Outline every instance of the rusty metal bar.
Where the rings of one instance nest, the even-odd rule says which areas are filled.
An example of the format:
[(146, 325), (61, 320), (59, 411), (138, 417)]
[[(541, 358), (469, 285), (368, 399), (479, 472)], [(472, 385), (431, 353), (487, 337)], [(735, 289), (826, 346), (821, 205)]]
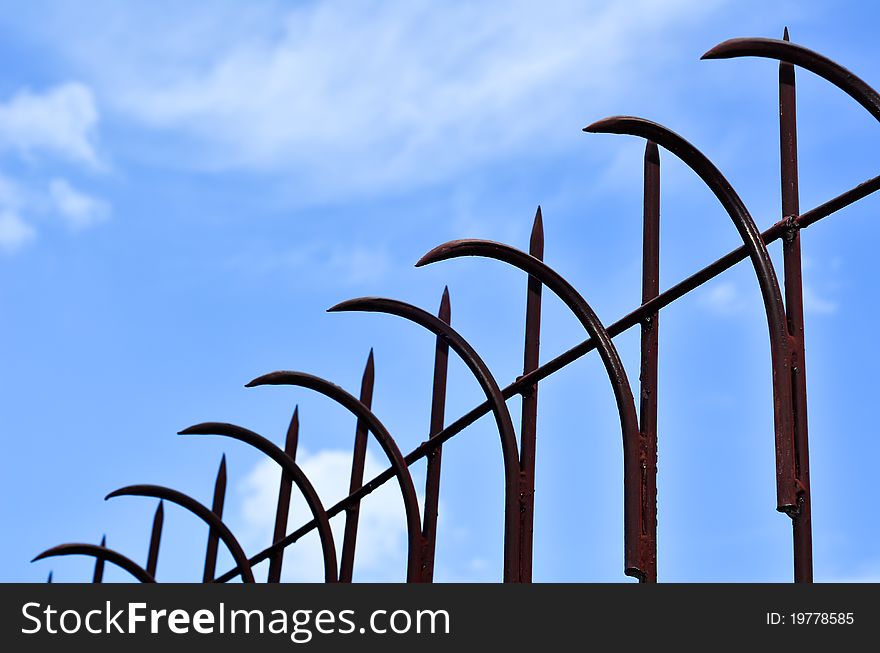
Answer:
[(504, 543), (504, 582), (520, 582), (519, 575), (520, 513), (522, 509), (521, 474), (515, 433), (509, 412), (497, 382), (488, 367), (469, 343), (447, 323), (420, 308), (398, 300), (374, 297), (370, 298), (359, 298), (342, 302), (330, 308), (327, 312), (360, 311), (385, 313), (406, 319), (446, 339), (450, 347), (466, 364), (479, 383), (487, 398), (491, 403), (501, 443), (505, 480)]
[[(272, 543), (280, 541), (286, 534), (290, 504), (291, 493), (293, 481), (288, 472), (282, 468), (276, 509), (276, 513)], [(284, 453), (295, 461), (298, 442), (299, 427), (298, 406), (295, 407), (286, 435)], [(270, 564), (267, 579), (267, 583), (280, 583), (284, 550), (280, 549), (270, 559)]]
[[(785, 232), (783, 240), (784, 286), (787, 323), (791, 340), (794, 441), (797, 478), (799, 484), (798, 511), (792, 517), (795, 582), (812, 582), (812, 543), (809, 471), (807, 399), (805, 372), (804, 324), (800, 233), (795, 226)], [(780, 154), (782, 219), (798, 215), (799, 205), (796, 108), (796, 87), (794, 66), (786, 62), (779, 62), (779, 77)], [(784, 33), (784, 41), (790, 40), (787, 27)]]
[[(536, 382), (522, 391), (520, 439), (520, 464), (522, 477), (523, 507), (521, 514), (520, 574), (522, 582), (532, 582), (534, 509), (538, 385)], [(532, 275), (528, 276), (527, 291), (523, 375), (527, 375), (537, 369), (539, 365), (542, 284), (540, 280)], [(543, 260), (544, 248), (544, 234), (541, 208), (539, 205), (536, 212), (530, 237), (529, 254), (539, 260)]]
[[(640, 403), (639, 418), (642, 443), (645, 448), (642, 484), (643, 516), (642, 533), (650, 541), (649, 550), (657, 551), (657, 452), (658, 323), (659, 311), (643, 318), (641, 322), (640, 361)], [(660, 202), (660, 163), (658, 147), (651, 141), (647, 141), (644, 159), (642, 299), (643, 305), (659, 296)], [(656, 554), (645, 570), (647, 582), (657, 582)]]
[[(359, 515), (360, 501), (347, 508), (344, 531), (339, 576), (340, 583), (352, 583)], [(362, 485), (368, 440), (368, 426), (363, 419), (357, 418), (350, 479), (349, 494), (355, 493)], [(372, 407), (372, 401), (374, 386), (374, 353), (371, 347), (362, 377), (360, 393), (360, 402), (369, 409)]]
[(155, 577), (158, 560), (159, 550), (164, 520), (164, 510), (163, 501), (160, 501), (155, 513), (151, 532), (146, 569), (151, 576)]
[[(154, 485), (143, 484), (123, 487), (108, 494), (104, 500), (122, 496), (135, 496), (152, 497), (167, 500), (187, 510), (211, 527), (217, 530), (220, 538), (225, 543), (239, 568), (244, 582), (254, 583), (255, 581), (248, 559), (236, 538), (224, 523), (208, 508), (183, 492), (166, 487)], [(154, 577), (147, 569), (148, 574)]]
[[(103, 582), (103, 578), (105, 562), (103, 558), (96, 558), (92, 582), (94, 584), (99, 584)], [(106, 547), (106, 534), (102, 538), (100, 546), (102, 547)]]
[[(747, 258), (749, 253), (745, 246), (740, 246), (663, 292), (654, 299), (635, 309), (607, 327), (608, 335), (615, 337), (640, 323), (643, 318), (660, 310)], [(880, 174), (853, 187), (792, 220), (781, 220), (760, 234), (767, 246), (780, 239), (792, 225), (799, 229), (803, 229), (880, 190)], [(529, 386), (537, 383), (594, 350), (597, 345), (592, 338), (588, 338), (518, 379), (502, 389), (503, 398), (508, 399), (520, 393)], [(491, 411), (490, 401), (484, 401), (454, 421), (412, 450), (405, 458), (406, 465), (413, 464)], [(366, 483), (356, 492), (342, 499), (326, 510), (331, 518), (394, 477), (393, 468), (389, 467)], [(254, 555), (250, 561), (255, 565), (271, 556), (274, 551), (288, 546), (317, 527), (315, 520), (311, 520), (290, 533), (283, 540)], [(233, 568), (217, 578), (216, 582), (226, 582), (238, 576), (238, 571)]]
[(403, 499), (407, 525), (408, 545), (407, 568), (407, 582), (418, 582), (421, 578), (421, 560), (422, 540), (420, 511), (417, 497), (410, 472), (404, 458), (391, 434), (374, 413), (341, 387), (323, 378), (297, 371), (277, 371), (259, 377), (247, 383), (245, 387), (254, 387), (266, 385), (290, 385), (308, 388), (324, 395), (364, 420), (383, 450), (392, 467), (392, 475), (397, 477), (400, 491)]
[[(128, 572), (142, 583), (155, 583), (154, 577), (138, 564), (122, 554), (112, 549), (92, 544), (82, 543), (67, 543), (50, 548), (34, 557), (31, 562), (53, 557), (72, 555), (85, 555), (103, 559), (116, 565)], [(52, 581), (51, 571), (47, 583)]]
[(748, 251), (760, 289), (765, 311), (770, 341), (773, 396), (777, 494), (776, 509), (789, 515), (795, 514), (798, 508), (794, 440), (791, 377), (791, 352), (784, 304), (775, 269), (762, 237), (747, 208), (731, 185), (716, 166), (698, 149), (679, 135), (660, 124), (641, 118), (629, 116), (615, 116), (595, 122), (585, 127), (584, 132), (626, 134), (652, 140), (676, 156), (693, 170), (713, 193), (726, 211)]
[(774, 59), (804, 68), (825, 79), (842, 90), (864, 107), (874, 118), (880, 121), (880, 95), (869, 85), (856, 75), (841, 65), (814, 51), (786, 40), (759, 38), (735, 38), (720, 43), (702, 55), (701, 59), (722, 59), (742, 57), (760, 57)]
[(398, 316), (413, 322), (444, 338), (452, 349), (461, 357), (480, 384), (492, 407), (501, 441), (505, 478), (504, 561), (504, 582), (519, 582), (519, 515), (522, 510), (521, 500), (522, 496), (520, 485), (521, 479), (516, 437), (508, 410), (497, 383), (488, 367), (469, 343), (446, 322), (417, 307), (397, 300), (382, 298), (359, 298), (346, 301), (329, 308), (328, 312), (355, 311), (380, 312)]
[(625, 574), (644, 582), (648, 576), (646, 570), (657, 553), (648, 549), (650, 541), (642, 532), (643, 514), (642, 471), (647, 464), (644, 458), (645, 448), (642, 443), (632, 391), (622, 362), (609, 334), (589, 304), (567, 280), (541, 261), (526, 253), (504, 244), (485, 240), (466, 239), (449, 242), (436, 247), (423, 256), (415, 265), (420, 266), (460, 257), (475, 256), (490, 258), (507, 263), (537, 278), (566, 304), (592, 338), (597, 341), (597, 348), (614, 393), (622, 433), (624, 460), (624, 504)]
[(293, 459), (268, 439), (248, 429), (234, 424), (214, 422), (206, 422), (189, 427), (179, 432), (178, 435), (218, 435), (232, 438), (253, 447), (277, 463), (289, 476), (301, 492), (317, 524), (317, 528), (322, 547), (325, 576), (325, 581), (329, 583), (337, 581), (336, 551), (329, 519), (321, 501), (312, 484)]
[[(441, 473), (442, 447), (437, 447), (427, 455), (423, 526), (424, 551), (422, 557), (424, 582), (432, 582), (433, 578), (436, 547), (436, 539)], [(449, 343), (439, 334), (436, 341), (432, 388), (432, 394), (429, 437), (443, 430), (445, 415)], [(448, 287), (444, 287), (437, 318), (451, 326), (451, 311)]]
[[(212, 505), (212, 512), (216, 515), (218, 519), (222, 519), (225, 497), (227, 478), (225, 453), (223, 453), (215, 481), (214, 491)], [(219, 536), (214, 528), (209, 527), (209, 531), (206, 551), (204, 572), (203, 573), (203, 583), (207, 583), (213, 580), (215, 572), (219, 541)]]

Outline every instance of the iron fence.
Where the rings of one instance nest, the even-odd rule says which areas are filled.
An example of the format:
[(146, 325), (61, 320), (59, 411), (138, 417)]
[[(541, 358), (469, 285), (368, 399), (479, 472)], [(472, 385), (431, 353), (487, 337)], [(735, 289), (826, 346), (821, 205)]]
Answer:
[[(584, 132), (629, 134), (645, 139), (642, 282), (642, 304), (606, 327), (577, 289), (545, 262), (542, 210), (536, 212), (528, 253), (498, 242), (469, 239), (447, 242), (424, 254), (417, 267), (463, 257), (488, 257), (519, 269), (527, 275), (523, 374), (503, 388), (474, 348), (451, 326), (449, 292), (444, 290), (437, 315), (398, 300), (372, 297), (345, 301), (328, 310), (385, 313), (410, 321), (436, 335), (429, 437), (405, 456), (371, 407), (374, 382), (373, 354), (369, 354), (358, 397), (325, 379), (297, 371), (278, 371), (253, 379), (247, 386), (281, 385), (300, 386), (329, 397), (357, 417), (348, 495), (327, 508), (296, 461), (299, 426), (297, 409), (292, 415), (283, 449), (258, 433), (233, 424), (210, 422), (185, 428), (180, 435), (220, 435), (249, 444), (282, 468), (272, 544), (249, 558), (222, 519), (226, 484), (225, 456), (220, 462), (211, 508), (172, 488), (138, 484), (118, 489), (106, 497), (143, 496), (159, 499), (144, 567), (105, 544), (67, 543), (42, 552), (34, 560), (73, 554), (95, 557), (94, 583), (102, 581), (105, 562), (114, 563), (142, 582), (154, 582), (164, 517), (163, 502), (178, 504), (209, 526), (203, 582), (254, 581), (252, 566), (269, 559), (268, 582), (280, 582), (285, 549), (315, 530), (321, 541), (325, 582), (351, 582), (355, 563), (360, 503), (387, 481), (396, 480), (403, 500), (407, 535), (406, 581), (433, 581), (443, 444), (485, 415), (492, 413), (500, 440), (504, 472), (503, 581), (531, 582), (538, 396), (539, 382), (596, 349), (614, 393), (622, 433), (624, 509), (624, 573), (646, 583), (657, 581), (657, 442), (659, 311), (746, 258), (752, 263), (764, 306), (770, 341), (776, 463), (776, 509), (792, 520), (794, 581), (811, 583), (813, 574), (801, 246), (801, 230), (880, 189), (879, 175), (808, 211), (799, 211), (795, 67), (805, 68), (838, 87), (880, 121), (880, 95), (850, 71), (817, 53), (789, 41), (787, 29), (783, 40), (752, 38), (727, 40), (703, 54), (703, 59), (762, 57), (779, 61), (779, 104), (781, 219), (761, 233), (743, 201), (718, 169), (700, 150), (670, 129), (640, 117), (618, 116), (591, 123)], [(660, 147), (674, 155), (694, 171), (719, 200), (742, 240), (741, 246), (661, 293), (659, 285)], [(585, 329), (586, 339), (560, 355), (540, 365), (541, 304), (544, 287), (564, 302)], [(455, 420), (445, 421), (448, 351), (460, 357), (481, 386), (486, 400)], [(641, 330), (638, 403), (612, 338), (636, 326)], [(367, 445), (371, 433), (384, 452), (390, 466), (372, 479), (363, 480)], [(288, 533), (288, 515), (293, 484), (303, 494), (312, 519)], [(424, 458), (428, 461), (422, 511), (409, 467)], [(767, 247), (782, 239), (783, 279), (781, 287)], [(234, 567), (216, 575), (217, 550), (221, 539), (233, 557)], [(339, 560), (329, 519), (344, 512), (345, 520)], [(522, 403), (518, 437), (506, 402), (518, 395)]]

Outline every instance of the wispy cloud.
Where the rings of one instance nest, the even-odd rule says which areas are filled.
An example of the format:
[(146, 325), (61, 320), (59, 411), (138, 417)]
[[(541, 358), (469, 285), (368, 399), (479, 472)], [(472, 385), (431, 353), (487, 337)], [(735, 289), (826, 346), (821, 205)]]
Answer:
[(78, 230), (91, 226), (107, 218), (110, 212), (109, 205), (105, 202), (76, 189), (65, 179), (57, 178), (51, 181), (49, 187), (50, 194), (58, 214), (67, 222), (71, 229)]
[(99, 116), (91, 90), (81, 83), (67, 82), (37, 94), (25, 88), (19, 91), (8, 101), (0, 104), (0, 148), (15, 150), (26, 157), (41, 152), (98, 168), (100, 164), (95, 147), (96, 126)]
[(371, 247), (350, 243), (339, 243), (330, 245), (318, 243), (304, 243), (295, 248), (271, 251), (268, 247), (261, 246), (259, 251), (250, 250), (241, 252), (231, 258), (229, 265), (250, 275), (259, 276), (281, 274), (308, 280), (309, 284), (320, 282), (347, 287), (375, 283), (386, 277), (393, 267), (388, 251), (382, 247)]
[(634, 71), (643, 72), (669, 48), (671, 35), (693, 24), (722, 2), (638, 0), (630, 3), (589, 2), (448, 4), (441, 10), (424, 2), (391, 2), (354, 4), (310, 3), (277, 15), (251, 20), (248, 13), (263, 14), (261, 8), (240, 9), (224, 42), (219, 40), (216, 24), (209, 32), (217, 47), (206, 49), (192, 33), (188, 52), (181, 34), (170, 34), (174, 57), (156, 53), (154, 33), (160, 27), (136, 14), (139, 24), (123, 31), (120, 26), (134, 17), (114, 14), (114, 31), (76, 45), (76, 57), (102, 85), (102, 95), (129, 119), (172, 134), (185, 159), (198, 166), (285, 171), (305, 194), (338, 197), (338, 193), (395, 191), (467, 173), (476, 165), (536, 150), (545, 153), (568, 143), (585, 118), (584, 108), (631, 91)]
[(808, 284), (804, 284), (803, 289), (803, 298), (804, 310), (811, 313), (829, 315), (835, 313), (838, 307), (836, 302), (820, 296), (814, 288)]
[[(401, 580), (405, 577), (406, 559), (406, 524), (401, 496), (395, 484), (389, 482), (370, 494), (361, 504), (355, 566), (356, 578), (360, 580), (381, 581)], [(239, 488), (240, 509), (244, 526), (236, 531), (248, 545), (261, 548), (270, 544), (274, 525), (280, 469), (272, 460), (260, 461), (243, 480)], [(300, 449), (297, 454), (297, 462), (311, 481), (326, 507), (347, 495), (351, 468), (351, 451), (324, 449), (313, 453)], [(314, 533), (286, 549), (283, 573), (283, 580), (302, 582), (318, 582), (323, 580), (323, 559), (318, 537)], [(294, 490), (288, 522), (292, 529), (310, 519), (311, 515), (305, 501)], [(385, 469), (379, 460), (368, 451), (365, 464), (365, 478), (371, 478)], [(344, 521), (338, 518), (331, 521), (337, 549), (341, 545)]]
[(699, 296), (699, 303), (712, 312), (720, 315), (727, 316), (739, 313), (744, 309), (747, 304), (736, 284), (732, 282), (718, 282), (713, 284)]
[[(95, 144), (99, 115), (91, 89), (81, 83), (67, 82), (36, 93), (28, 89), (21, 89), (5, 102), (0, 102), (0, 152), (13, 160), (21, 159), (53, 165), (58, 162), (71, 163), (92, 172), (106, 168), (98, 155)], [(106, 218), (111, 211), (108, 203), (73, 187), (65, 178), (55, 177), (40, 189), (33, 182), (5, 176), (0, 179), (0, 250), (8, 254), (17, 251), (36, 237), (36, 228), (32, 225), (34, 217), (48, 212), (61, 217), (72, 230), (81, 230)]]
[(17, 250), (35, 237), (36, 233), (35, 229), (27, 223), (16, 213), (7, 209), (0, 209), (0, 249), (6, 252), (13, 252)]
[(8, 177), (0, 176), (0, 251), (8, 254), (18, 250), (27, 243), (35, 238), (36, 230), (21, 217), (20, 213), (25, 201), (24, 195), (18, 184)]

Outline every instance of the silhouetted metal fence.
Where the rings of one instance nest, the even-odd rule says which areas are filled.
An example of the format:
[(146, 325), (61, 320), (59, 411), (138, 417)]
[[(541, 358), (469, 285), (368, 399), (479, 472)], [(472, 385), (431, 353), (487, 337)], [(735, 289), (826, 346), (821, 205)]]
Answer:
[[(646, 582), (656, 582), (657, 481), (658, 311), (744, 259), (750, 258), (761, 293), (769, 329), (774, 415), (777, 509), (792, 520), (795, 582), (812, 582), (810, 495), (800, 231), (879, 189), (879, 175), (802, 214), (799, 208), (794, 66), (809, 70), (842, 89), (880, 121), (880, 95), (847, 69), (815, 52), (789, 42), (787, 29), (783, 40), (755, 38), (726, 40), (703, 55), (703, 60), (751, 56), (778, 59), (782, 219), (761, 234), (742, 200), (714, 164), (687, 140), (663, 126), (641, 118), (618, 116), (591, 123), (585, 132), (627, 134), (645, 138), (642, 305), (606, 328), (576, 289), (543, 261), (544, 244), (541, 208), (535, 216), (528, 253), (497, 242), (463, 239), (442, 244), (421, 257), (417, 267), (469, 255), (499, 260), (528, 274), (523, 375), (502, 389), (474, 348), (451, 326), (449, 292), (444, 291), (437, 316), (396, 299), (364, 298), (346, 301), (328, 310), (386, 313), (413, 322), (436, 335), (429, 438), (405, 456), (371, 407), (374, 380), (373, 355), (370, 351), (358, 398), (324, 379), (301, 372), (279, 371), (256, 378), (246, 386), (285, 385), (305, 387), (332, 399), (357, 417), (349, 494), (327, 509), (296, 461), (299, 411), (294, 410), (283, 449), (253, 431), (227, 423), (204, 423), (182, 430), (181, 435), (220, 435), (250, 444), (282, 468), (272, 545), (249, 558), (222, 520), (226, 481), (225, 456), (218, 471), (211, 509), (177, 490), (153, 485), (128, 486), (110, 493), (107, 498), (133, 495), (160, 498), (150, 539), (148, 560), (144, 568), (105, 544), (64, 544), (40, 553), (35, 559), (82, 553), (96, 558), (93, 582), (101, 582), (105, 561), (118, 565), (143, 582), (154, 582), (162, 529), (164, 501), (179, 504), (209, 525), (203, 581), (225, 582), (240, 576), (244, 582), (254, 582), (252, 566), (269, 559), (268, 582), (280, 582), (284, 550), (309, 532), (317, 530), (322, 548), (325, 581), (351, 582), (355, 560), (360, 502), (393, 477), (403, 497), (407, 532), (407, 582), (433, 581), (442, 445), (488, 412), (493, 414), (501, 443), (505, 483), (503, 581), (531, 582), (538, 383), (590, 351), (598, 351), (614, 393), (623, 437), (624, 540), (625, 574)], [(663, 292), (659, 289), (660, 146), (691, 168), (716, 195), (742, 239), (743, 245)], [(542, 289), (546, 288), (564, 302), (582, 324), (588, 338), (542, 366), (539, 357)], [(444, 423), (449, 349), (463, 360), (484, 391), (486, 400), (458, 419)], [(641, 331), (639, 407), (612, 338), (637, 325)], [(369, 433), (376, 439), (388, 460), (389, 468), (364, 483), (364, 467)], [(312, 519), (289, 533), (286, 527), (293, 484), (306, 500)], [(424, 458), (428, 459), (422, 515), (408, 466)], [(783, 242), (784, 275), (782, 289), (766, 247), (780, 238)], [(215, 572), (219, 540), (228, 547), (236, 566), (217, 577)], [(329, 519), (345, 511), (345, 524), (339, 562)], [(518, 394), (523, 402), (518, 440), (506, 402)]]

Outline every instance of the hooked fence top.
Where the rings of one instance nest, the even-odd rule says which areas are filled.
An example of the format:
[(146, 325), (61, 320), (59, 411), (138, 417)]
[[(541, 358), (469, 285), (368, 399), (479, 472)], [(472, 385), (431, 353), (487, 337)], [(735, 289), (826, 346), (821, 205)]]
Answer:
[[(758, 57), (779, 60), (779, 104), (781, 219), (761, 233), (743, 201), (715, 165), (689, 141), (664, 126), (642, 118), (616, 115), (585, 126), (584, 132), (626, 134), (645, 139), (643, 207), (642, 304), (612, 324), (605, 325), (574, 286), (544, 261), (543, 217), (538, 207), (527, 252), (496, 242), (472, 239), (445, 242), (419, 258), (417, 267), (463, 257), (487, 257), (519, 269), (527, 275), (525, 338), (522, 375), (503, 388), (475, 349), (451, 325), (449, 292), (444, 290), (437, 315), (398, 300), (375, 297), (347, 300), (328, 309), (332, 312), (356, 311), (389, 314), (411, 322), (436, 335), (429, 438), (405, 455), (372, 407), (375, 362), (370, 351), (358, 397), (323, 378), (297, 371), (276, 371), (251, 380), (246, 387), (271, 385), (298, 386), (327, 396), (357, 418), (348, 495), (327, 508), (296, 460), (299, 431), (299, 410), (295, 407), (282, 448), (258, 433), (233, 424), (206, 422), (181, 430), (180, 435), (217, 435), (244, 442), (274, 461), (282, 469), (272, 543), (249, 557), (222, 519), (226, 485), (226, 456), (221, 459), (210, 507), (175, 489), (153, 485), (133, 485), (113, 491), (105, 497), (140, 496), (159, 499), (145, 567), (105, 544), (66, 543), (41, 552), (34, 560), (63, 555), (86, 555), (95, 557), (94, 582), (102, 582), (105, 561), (119, 566), (141, 582), (155, 582), (164, 515), (164, 501), (178, 505), (209, 525), (203, 582), (254, 581), (253, 566), (269, 559), (268, 582), (280, 582), (285, 549), (314, 529), (320, 538), (325, 582), (352, 582), (361, 500), (393, 478), (403, 498), (407, 537), (407, 582), (433, 581), (443, 444), (483, 416), (492, 413), (500, 441), (504, 474), (503, 578), (504, 582), (531, 582), (538, 383), (593, 350), (597, 350), (614, 394), (622, 434), (624, 511), (624, 573), (643, 582), (657, 581), (657, 444), (659, 311), (746, 258), (752, 263), (766, 315), (771, 354), (776, 476), (776, 509), (790, 519), (793, 531), (793, 576), (796, 583), (813, 581), (811, 511), (800, 231), (880, 189), (879, 175), (802, 214), (799, 209), (795, 67), (802, 67), (836, 85), (880, 121), (880, 95), (856, 75), (824, 56), (789, 41), (787, 28), (783, 40), (752, 38), (726, 40), (703, 54), (703, 59)], [(742, 245), (661, 293), (659, 285), (660, 147), (691, 168), (718, 199), (741, 238)], [(545, 287), (569, 308), (587, 333), (584, 341), (540, 365), (541, 301)], [(445, 412), (449, 350), (464, 362), (481, 387), (486, 400), (465, 414), (447, 423)], [(638, 401), (612, 338), (637, 325), (641, 332)], [(372, 434), (387, 459), (389, 467), (372, 479), (364, 480), (367, 443)], [(291, 531), (287, 531), (292, 485), (304, 496), (312, 519)], [(427, 469), (422, 510), (409, 467), (425, 457)], [(767, 247), (778, 240), (783, 240), (783, 281), (781, 286)], [(221, 539), (234, 559), (234, 568), (216, 575), (217, 552)], [(343, 540), (338, 550), (329, 519), (345, 512)], [(519, 394), (522, 404), (518, 435), (506, 402)]]

